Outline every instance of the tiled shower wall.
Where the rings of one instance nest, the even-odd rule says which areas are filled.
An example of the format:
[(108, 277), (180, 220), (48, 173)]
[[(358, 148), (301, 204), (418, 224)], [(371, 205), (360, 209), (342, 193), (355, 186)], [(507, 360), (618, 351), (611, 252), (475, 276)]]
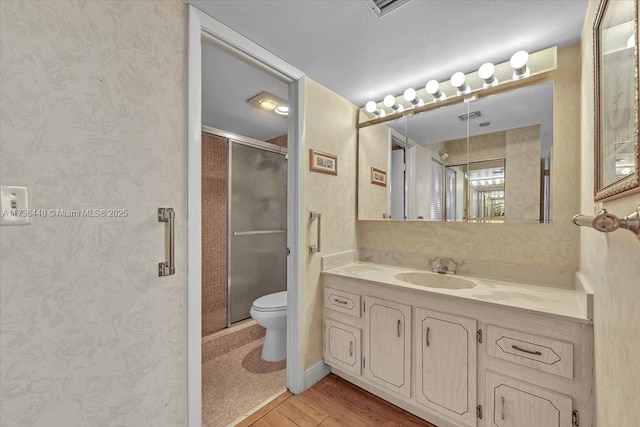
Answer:
[(288, 138), (287, 140), (288, 135), (284, 134), (266, 141), (266, 142), (283, 147), (287, 148)]
[(227, 189), (228, 185), (227, 160), (228, 155), (227, 146), (227, 139), (203, 133), (202, 138), (202, 335), (206, 336), (227, 326), (226, 312), (227, 298)]

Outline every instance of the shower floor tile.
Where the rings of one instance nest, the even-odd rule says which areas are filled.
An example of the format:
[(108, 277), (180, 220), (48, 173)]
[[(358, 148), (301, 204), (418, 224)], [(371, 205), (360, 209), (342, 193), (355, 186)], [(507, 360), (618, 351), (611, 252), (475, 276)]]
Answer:
[(257, 406), (285, 389), (286, 375), (286, 361), (276, 362), (266, 362), (260, 358), (264, 339), (260, 339), (207, 362), (202, 365), (202, 409), (203, 427), (223, 427), (240, 417), (249, 413)]

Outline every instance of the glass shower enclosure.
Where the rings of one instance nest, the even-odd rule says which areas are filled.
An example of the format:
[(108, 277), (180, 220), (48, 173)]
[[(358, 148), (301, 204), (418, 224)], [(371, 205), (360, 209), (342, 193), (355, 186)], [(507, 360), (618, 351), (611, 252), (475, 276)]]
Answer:
[(264, 295), (286, 290), (286, 274), (287, 252), (286, 240), (287, 206), (287, 159), (284, 150), (271, 144), (261, 146), (251, 145), (238, 141), (230, 140), (229, 147), (228, 260), (228, 326), (250, 318), (250, 311), (253, 301)]

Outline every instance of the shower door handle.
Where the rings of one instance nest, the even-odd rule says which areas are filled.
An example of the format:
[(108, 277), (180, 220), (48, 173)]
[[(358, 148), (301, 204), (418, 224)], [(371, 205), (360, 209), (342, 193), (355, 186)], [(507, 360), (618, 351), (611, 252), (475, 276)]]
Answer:
[(317, 245), (309, 245), (309, 254), (313, 254), (316, 253), (321, 252), (321, 215), (319, 212), (311, 211), (310, 214), (310, 221), (314, 221), (317, 220)]
[(167, 234), (165, 238), (166, 255), (167, 261), (159, 263), (158, 268), (159, 277), (175, 274), (175, 212), (173, 208), (158, 208), (158, 221), (167, 223)]
[(277, 234), (285, 233), (287, 231), (283, 229), (275, 229), (273, 230), (267, 230), (245, 231), (236, 231), (232, 232), (233, 236), (239, 236), (256, 235)]

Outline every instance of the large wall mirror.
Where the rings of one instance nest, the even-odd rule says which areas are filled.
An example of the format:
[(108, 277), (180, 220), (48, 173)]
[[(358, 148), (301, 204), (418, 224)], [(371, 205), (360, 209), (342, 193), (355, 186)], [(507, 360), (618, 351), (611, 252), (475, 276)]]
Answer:
[[(552, 217), (551, 176), (553, 133), (553, 82), (546, 82), (433, 110), (393, 121), (360, 128), (359, 133), (359, 171), (358, 218), (362, 220), (398, 220), (503, 223), (514, 222), (550, 222)], [(371, 179), (373, 168), (386, 173), (385, 187)]]
[(639, 126), (638, 39), (638, 0), (606, 0), (601, 3), (594, 29), (595, 106), (595, 201), (618, 196), (640, 188), (639, 162), (640, 158), (638, 143)]

